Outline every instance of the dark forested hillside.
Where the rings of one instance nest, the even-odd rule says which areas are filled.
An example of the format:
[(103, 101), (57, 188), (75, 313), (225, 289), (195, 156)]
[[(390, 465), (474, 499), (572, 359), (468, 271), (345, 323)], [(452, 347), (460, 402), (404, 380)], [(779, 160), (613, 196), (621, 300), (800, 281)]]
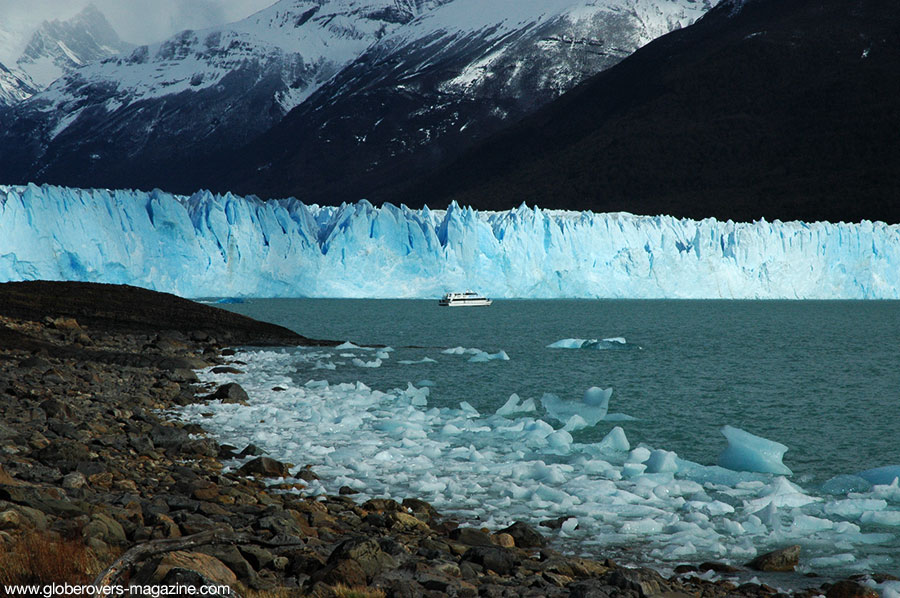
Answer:
[(900, 4), (887, 0), (747, 0), (724, 2), (695, 25), (656, 40), (615, 67), (596, 76), (545, 109), (470, 152), (432, 176), (393, 193), (394, 201), (439, 206), (453, 199), (484, 209), (508, 208), (523, 201), (544, 207), (735, 219), (880, 220), (900, 223)]

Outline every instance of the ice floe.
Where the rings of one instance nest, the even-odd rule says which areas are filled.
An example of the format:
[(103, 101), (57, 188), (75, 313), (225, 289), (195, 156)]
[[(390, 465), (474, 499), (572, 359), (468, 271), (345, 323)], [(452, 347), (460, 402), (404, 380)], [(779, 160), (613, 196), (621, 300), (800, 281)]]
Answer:
[[(801, 565), (805, 571), (854, 572), (900, 565), (900, 482), (858, 484), (859, 476), (827, 483), (831, 490), (805, 487), (784, 477), (791, 472), (781, 461), (787, 446), (727, 426), (728, 447), (720, 463), (765, 471), (737, 471), (690, 461), (663, 447), (630, 443), (624, 428), (605, 422), (612, 389), (590, 388), (578, 401), (523, 399), (512, 393), (497, 409), (476, 409), (471, 403), (483, 404), (461, 393), (455, 407), (433, 400), (433, 382), (422, 380), (397, 388), (375, 389), (362, 382), (336, 383), (316, 379), (315, 365), (333, 359), (328, 351), (300, 349), (293, 351), (258, 350), (238, 353), (244, 371), (239, 380), (251, 397), (248, 405), (214, 403), (182, 407), (180, 413), (235, 446), (255, 443), (276, 459), (312, 465), (322, 479), (310, 482), (305, 493), (335, 493), (342, 484), (358, 490), (360, 500), (381, 496), (422, 498), (442, 511), (495, 529), (521, 519), (536, 525), (548, 519), (563, 523), (557, 533), (587, 553), (605, 554), (619, 546), (652, 559), (675, 562), (715, 559), (743, 563), (765, 550), (790, 543), (801, 543), (808, 556)], [(609, 427), (601, 441), (581, 442), (583, 425)], [(201, 371), (202, 380), (219, 384), (235, 380), (234, 375)], [(478, 355), (463, 348), (447, 355)], [(336, 350), (358, 352), (362, 349), (344, 346)], [(346, 371), (366, 372), (347, 363)], [(272, 393), (274, 385), (286, 390)]]

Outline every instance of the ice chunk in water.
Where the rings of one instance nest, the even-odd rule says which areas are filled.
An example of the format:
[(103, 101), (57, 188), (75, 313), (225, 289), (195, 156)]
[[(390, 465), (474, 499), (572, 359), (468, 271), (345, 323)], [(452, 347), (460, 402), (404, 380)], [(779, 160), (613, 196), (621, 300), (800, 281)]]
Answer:
[(365, 361), (355, 357), (352, 361), (353, 365), (364, 368), (377, 368), (382, 366), (382, 361), (379, 357), (372, 361)]
[(608, 408), (608, 404), (612, 393), (612, 388), (602, 389), (595, 387), (591, 387), (585, 391), (582, 402), (592, 407), (604, 406)]
[(547, 344), (547, 348), (574, 349), (578, 349), (582, 346), (585, 341), (584, 339), (570, 338), (562, 339), (548, 345)]
[(857, 475), (870, 483), (874, 485), (891, 485), (896, 478), (900, 478), (900, 465), (892, 465), (866, 470), (857, 474)]
[(851, 475), (843, 474), (834, 477), (825, 482), (822, 487), (822, 491), (827, 494), (838, 495), (844, 495), (853, 492), (866, 492), (872, 488), (872, 484), (858, 475)]
[(558, 430), (546, 436), (549, 447), (563, 453), (568, 453), (571, 447), (573, 440), (572, 434), (564, 430)]
[(575, 403), (563, 401), (556, 395), (548, 393), (541, 398), (541, 402), (548, 414), (562, 423), (567, 424), (573, 415), (578, 415), (590, 426), (595, 425), (607, 415), (609, 399), (612, 393), (612, 388), (603, 389), (592, 387), (586, 390), (580, 403)]
[(502, 350), (493, 354), (488, 354), (487, 352), (481, 351), (473, 355), (468, 361), (471, 363), (479, 363), (491, 361), (508, 361), (509, 357), (505, 351)]
[(595, 339), (568, 338), (559, 340), (546, 346), (547, 348), (556, 349), (586, 349), (595, 350), (624, 349), (629, 347), (625, 338), (621, 337), (611, 337), (613, 338)]
[(674, 452), (658, 449), (652, 451), (646, 462), (647, 467), (646, 472), (651, 473), (676, 472), (679, 469), (676, 461), (677, 454)]
[(782, 458), (788, 447), (780, 443), (757, 436), (741, 429), (726, 425), (721, 430), (728, 441), (728, 447), (720, 454), (717, 465), (730, 470), (792, 475), (792, 471), (782, 463)]
[(536, 405), (533, 399), (529, 398), (524, 401), (520, 402), (520, 398), (516, 393), (512, 393), (506, 403), (496, 411), (497, 415), (505, 416), (520, 413), (527, 413), (536, 411)]
[(625, 434), (624, 430), (620, 427), (616, 425), (597, 445), (601, 451), (622, 452), (626, 452), (630, 450), (630, 444)]
[(565, 430), (570, 432), (580, 430), (589, 427), (587, 421), (579, 415), (575, 414), (566, 423), (564, 427)]

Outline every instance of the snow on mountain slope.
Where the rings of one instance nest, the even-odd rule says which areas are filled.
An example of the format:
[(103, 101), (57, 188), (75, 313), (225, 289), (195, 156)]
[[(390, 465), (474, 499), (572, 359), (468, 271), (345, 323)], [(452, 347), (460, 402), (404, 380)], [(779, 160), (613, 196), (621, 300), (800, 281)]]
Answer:
[(130, 50), (133, 46), (122, 41), (101, 12), (93, 5), (89, 5), (69, 21), (45, 21), (31, 37), (22, 54), (16, 62), (18, 68), (25, 73), (41, 88), (45, 88), (65, 73), (91, 62), (100, 60)]
[(130, 54), (90, 64), (57, 80), (49, 89), (16, 108), (10, 128), (0, 132), (0, 146), (28, 148), (13, 155), (0, 149), (0, 177), (9, 182), (54, 179), (62, 173), (93, 186), (98, 176), (124, 171), (129, 186), (154, 186), (192, 157), (239, 145), (268, 128), (368, 46), (441, 0), (283, 0), (237, 23), (198, 31), (185, 31), (161, 43), (139, 47)]
[[(104, 60), (71, 73), (15, 111), (13, 128), (0, 132), (0, 179), (5, 182), (62, 181), (75, 186), (140, 187), (239, 189), (276, 196), (299, 194), (304, 183), (313, 197), (333, 195), (331, 187), (317, 184), (316, 177), (347, 182), (337, 199), (362, 197), (357, 193), (372, 184), (351, 186), (353, 177), (408, 172), (422, 164), (399, 164), (392, 160), (439, 160), (471, 142), (472, 136), (487, 134), (554, 98), (577, 83), (616, 62), (652, 37), (692, 22), (717, 0), (331, 0), (283, 0), (236, 24), (180, 34), (160, 44), (139, 47), (130, 56)], [(1, 148), (15, 146), (29, 149), (10, 155)], [(294, 107), (290, 121), (281, 126), (282, 117)]]
[(0, 23), (0, 106), (13, 105), (30, 97), (64, 74), (91, 62), (96, 61), (130, 50), (133, 46), (122, 41), (101, 12), (94, 5), (88, 5), (85, 9), (67, 21), (56, 20), (45, 21), (33, 32), (20, 24), (11, 25)]
[[(412, 13), (397, 7), (403, 0), (283, 0), (237, 23), (199, 31), (187, 30), (163, 42), (138, 48), (129, 56), (106, 60), (83, 69), (55, 85), (41, 98), (46, 110), (64, 112), (66, 104), (76, 101), (105, 102), (110, 113), (139, 102), (189, 91), (196, 92), (229, 84), (225, 79), (236, 72), (244, 70), (259, 78), (272, 71), (278, 75), (278, 96), (282, 110), (287, 111), (388, 31), (412, 17)], [(116, 88), (108, 97), (93, 97), (84, 93), (85, 87), (91, 91), (104, 87)]]
[(5, 106), (12, 105), (24, 100), (33, 95), (36, 91), (35, 85), (23, 73), (11, 71), (2, 63), (0, 63), (0, 107)]
[(377, 209), (366, 201), (334, 207), (307, 206), (295, 200), (267, 201), (201, 192), (189, 197), (153, 192), (89, 190), (33, 185), (25, 187), (0, 187), (0, 280), (58, 279), (124, 283), (191, 296), (436, 297), (446, 291), (473, 288), (493, 297), (848, 298), (900, 298), (900, 226), (874, 223), (731, 222), (553, 211), (522, 207), (506, 212), (482, 213), (452, 205), (447, 211), (415, 210), (389, 205)]
[(354, 201), (362, 197), (382, 201), (379, 192), (453, 157), (459, 149), (515, 121), (562, 94), (590, 76), (613, 65), (645, 43), (673, 29), (691, 24), (716, 2), (713, 0), (495, 0), (454, 0), (424, 14), (380, 40), (266, 134), (202, 185), (273, 196), (293, 195), (316, 202)]

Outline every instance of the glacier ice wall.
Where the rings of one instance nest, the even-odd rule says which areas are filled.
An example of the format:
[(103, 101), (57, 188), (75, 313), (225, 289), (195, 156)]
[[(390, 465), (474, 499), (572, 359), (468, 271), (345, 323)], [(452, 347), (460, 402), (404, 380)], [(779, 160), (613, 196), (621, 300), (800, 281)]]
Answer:
[(900, 298), (900, 226), (877, 223), (728, 222), (612, 214), (548, 211), (523, 207), (502, 213), (479, 212), (454, 205), (443, 211), (390, 206), (376, 207), (365, 201), (338, 207), (308, 206), (294, 199), (270, 201), (200, 192), (188, 197), (160, 192), (93, 190), (33, 185), (0, 187), (0, 281), (47, 279), (125, 283), (192, 297), (234, 296), (331, 297), (436, 297), (448, 290), (475, 289), (493, 297), (728, 298)]

